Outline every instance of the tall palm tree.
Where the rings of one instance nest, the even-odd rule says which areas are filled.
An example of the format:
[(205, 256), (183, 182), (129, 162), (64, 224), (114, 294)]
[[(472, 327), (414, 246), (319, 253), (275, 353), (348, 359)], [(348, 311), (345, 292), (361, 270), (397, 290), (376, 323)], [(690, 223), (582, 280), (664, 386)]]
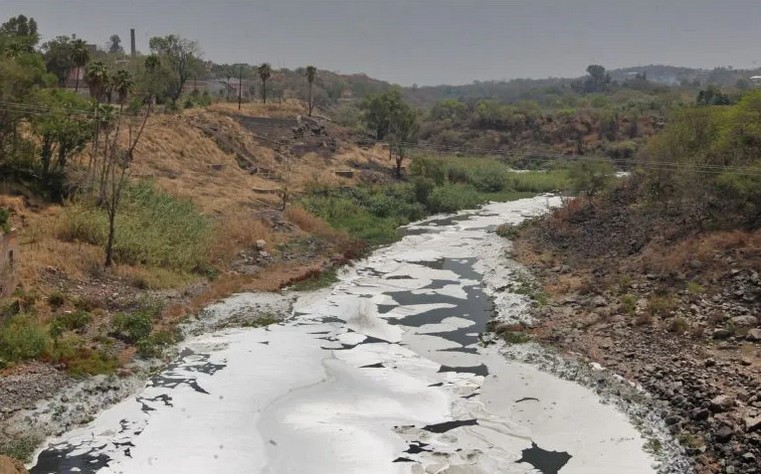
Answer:
[(262, 63), (258, 68), (258, 73), (261, 79), (263, 88), (262, 89), (262, 93), (263, 101), (266, 105), (266, 82), (271, 76), (272, 71), (271, 67), (269, 63)]
[(317, 73), (317, 69), (314, 65), (310, 65), (306, 67), (305, 74), (307, 78), (308, 84), (308, 116), (312, 116), (313, 104), (313, 83)]
[(72, 42), (71, 53), (71, 60), (76, 67), (75, 92), (78, 92), (81, 71), (90, 59), (87, 44), (81, 39), (77, 39)]
[(124, 105), (127, 99), (129, 92), (133, 85), (132, 75), (127, 70), (120, 70), (113, 75), (111, 82), (113, 89), (117, 92), (120, 109)]
[(85, 78), (90, 90), (90, 96), (96, 99), (99, 103), (104, 97), (109, 80), (109, 72), (107, 67), (102, 61), (92, 61), (87, 66), (85, 70)]

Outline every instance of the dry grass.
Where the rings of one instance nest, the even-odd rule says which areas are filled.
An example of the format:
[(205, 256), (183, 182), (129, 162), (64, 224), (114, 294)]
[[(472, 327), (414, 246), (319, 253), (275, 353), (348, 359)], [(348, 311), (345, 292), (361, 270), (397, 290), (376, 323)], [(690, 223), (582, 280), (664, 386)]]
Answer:
[(334, 229), (325, 221), (311, 214), (302, 207), (298, 205), (290, 205), (285, 212), (285, 217), (291, 222), (299, 227), (303, 231), (318, 236), (332, 238), (338, 237), (343, 238), (347, 238), (346, 234), (340, 232)]
[(213, 104), (206, 109), (210, 111), (238, 114), (256, 117), (294, 117), (298, 115), (302, 115), (306, 113), (306, 105), (303, 101), (295, 99), (288, 99), (281, 103), (275, 101), (265, 104), (260, 102), (246, 103), (242, 104), (241, 110), (239, 112), (237, 103), (230, 103), (222, 102)]
[(700, 263), (702, 276), (713, 276), (717, 272), (726, 271), (726, 257), (731, 256), (735, 258), (737, 267), (757, 268), (761, 261), (761, 229), (752, 232), (736, 230), (729, 232), (721, 231), (702, 234), (668, 246), (659, 241), (652, 242), (643, 252), (643, 262), (647, 270), (662, 273), (688, 270), (691, 262), (696, 261)]
[(174, 288), (180, 288), (191, 284), (201, 279), (201, 277), (190, 273), (157, 267), (142, 267), (127, 265), (119, 265), (114, 270), (114, 274), (119, 277), (126, 280), (133, 286), (140, 289), (160, 290)]
[(211, 259), (216, 262), (229, 262), (241, 249), (254, 247), (257, 240), (265, 240), (269, 246), (275, 244), (282, 239), (265, 221), (251, 217), (230, 215), (222, 218), (217, 222), (215, 232), (217, 236), (214, 240), (211, 250)]

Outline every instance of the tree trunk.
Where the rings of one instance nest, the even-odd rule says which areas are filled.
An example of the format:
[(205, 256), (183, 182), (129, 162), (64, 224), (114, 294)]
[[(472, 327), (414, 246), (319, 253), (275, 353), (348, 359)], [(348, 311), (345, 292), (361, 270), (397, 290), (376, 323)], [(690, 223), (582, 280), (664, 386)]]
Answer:
[(399, 154), (396, 158), (396, 175), (397, 179), (401, 179), (401, 168), (403, 160), (403, 156)]
[(75, 92), (78, 92), (78, 88), (80, 80), (79, 75), (80, 75), (80, 71), (78, 67), (76, 70), (75, 90)]
[(266, 81), (263, 80), (263, 90), (262, 88), (263, 103), (266, 104)]
[[(105, 267), (110, 268), (113, 263), (113, 247), (115, 232), (115, 221), (116, 213), (114, 208), (109, 214), (109, 231), (107, 243), (106, 248), (106, 252)], [(111, 205), (111, 203), (108, 204)]]
[(309, 81), (308, 94), (308, 116), (311, 117), (313, 108), (312, 84), (311, 82), (310, 82)]

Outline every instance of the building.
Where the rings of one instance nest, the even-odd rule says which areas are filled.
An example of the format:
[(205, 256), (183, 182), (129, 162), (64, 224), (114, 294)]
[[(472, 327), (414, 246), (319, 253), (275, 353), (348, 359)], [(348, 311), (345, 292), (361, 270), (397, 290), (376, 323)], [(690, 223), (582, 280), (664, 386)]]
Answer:
[(0, 230), (0, 297), (9, 295), (15, 289), (16, 283), (16, 269), (18, 257), (18, 249), (16, 232), (12, 230), (8, 233), (4, 233)]
[(761, 85), (761, 75), (758, 75), (750, 77), (750, 80), (753, 85)]

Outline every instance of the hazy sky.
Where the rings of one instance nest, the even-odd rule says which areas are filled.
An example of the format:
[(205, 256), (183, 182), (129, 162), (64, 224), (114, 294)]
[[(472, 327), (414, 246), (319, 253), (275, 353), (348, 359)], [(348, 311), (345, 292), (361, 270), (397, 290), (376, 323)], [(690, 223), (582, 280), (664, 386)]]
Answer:
[(610, 68), (651, 64), (669, 64), (696, 67), (732, 66), (748, 68), (761, 66), (761, 0), (606, 0), (505, 0), (499, 1), (327, 0), (233, 1), (173, 0), (0, 0), (1, 20), (22, 13), (36, 18), (44, 38), (74, 33), (90, 42), (105, 44), (112, 33), (120, 34), (125, 48), (129, 48), (129, 27), (137, 28), (137, 50), (146, 51), (150, 36), (174, 33), (200, 42), (205, 58), (218, 62), (272, 63), (274, 67), (294, 68), (308, 64), (343, 73), (360, 72), (404, 85), (459, 84), (475, 80), (582, 75), (587, 64), (598, 63)]

